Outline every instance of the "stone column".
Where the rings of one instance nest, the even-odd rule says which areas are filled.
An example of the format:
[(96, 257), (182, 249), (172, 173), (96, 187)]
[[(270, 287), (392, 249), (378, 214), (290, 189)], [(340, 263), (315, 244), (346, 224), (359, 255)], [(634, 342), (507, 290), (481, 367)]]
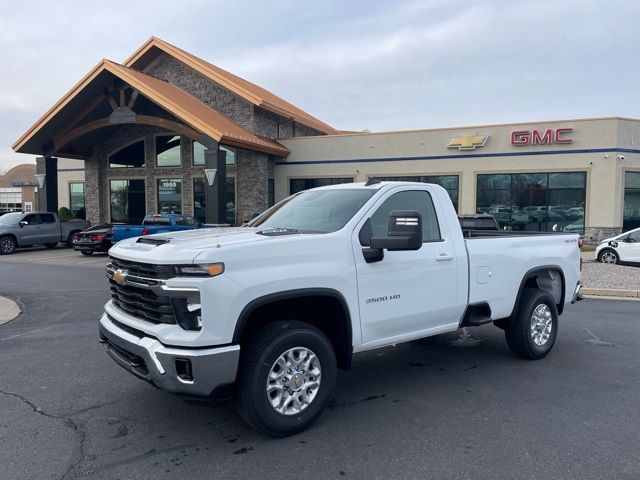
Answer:
[(237, 201), (236, 209), (237, 223), (242, 223), (250, 219), (252, 213), (260, 213), (266, 210), (268, 205), (269, 156), (264, 153), (237, 148), (236, 153), (237, 172), (236, 177)]

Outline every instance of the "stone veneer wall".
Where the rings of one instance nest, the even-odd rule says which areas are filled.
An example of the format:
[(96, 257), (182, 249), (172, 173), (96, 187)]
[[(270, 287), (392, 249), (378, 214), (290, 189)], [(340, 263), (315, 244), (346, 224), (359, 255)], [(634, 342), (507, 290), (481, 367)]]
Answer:
[(606, 238), (616, 236), (622, 233), (622, 227), (585, 227), (585, 233), (582, 237), (586, 244), (596, 244)]
[(237, 169), (236, 176), (236, 193), (237, 200), (236, 207), (236, 219), (239, 224), (250, 218), (251, 213), (256, 212), (261, 212), (267, 209), (268, 203), (269, 155), (259, 152), (237, 149), (236, 154)]

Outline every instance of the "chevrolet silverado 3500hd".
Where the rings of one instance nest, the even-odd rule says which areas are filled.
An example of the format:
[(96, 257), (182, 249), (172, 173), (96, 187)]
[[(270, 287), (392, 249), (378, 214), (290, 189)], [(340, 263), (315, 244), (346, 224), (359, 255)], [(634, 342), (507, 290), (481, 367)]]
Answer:
[(434, 184), (373, 181), (309, 189), (283, 200), (243, 227), (193, 230), (126, 239), (111, 248), (107, 275), (112, 295), (99, 322), (99, 337), (112, 359), (133, 374), (164, 390), (191, 396), (216, 396), (224, 387), (233, 386), (241, 416), (258, 431), (275, 436), (286, 436), (303, 430), (318, 417), (333, 397), (337, 368), (348, 370), (355, 353), (491, 322), (505, 331), (507, 345), (517, 356), (540, 360), (551, 350), (558, 332), (558, 318), (567, 304), (577, 301), (580, 289), (580, 255), (577, 234), (463, 231), (446, 190)]

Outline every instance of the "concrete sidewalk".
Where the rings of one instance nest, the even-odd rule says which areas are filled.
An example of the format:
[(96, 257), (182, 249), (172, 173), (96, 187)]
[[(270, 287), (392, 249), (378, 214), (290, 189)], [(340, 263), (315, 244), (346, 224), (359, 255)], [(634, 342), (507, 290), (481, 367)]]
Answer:
[(18, 306), (14, 301), (9, 299), (5, 297), (0, 296), (0, 325), (1, 325), (10, 321), (17, 317), (21, 312), (20, 308)]

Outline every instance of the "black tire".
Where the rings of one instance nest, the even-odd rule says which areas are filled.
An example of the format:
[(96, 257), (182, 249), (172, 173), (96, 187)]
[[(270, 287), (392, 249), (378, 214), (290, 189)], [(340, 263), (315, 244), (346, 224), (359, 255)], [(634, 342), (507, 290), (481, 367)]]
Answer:
[[(304, 430), (318, 418), (331, 400), (335, 387), (337, 371), (335, 353), (330, 342), (324, 334), (315, 327), (300, 321), (287, 320), (271, 323), (261, 329), (242, 346), (242, 355), (238, 377), (237, 396), (238, 411), (243, 419), (251, 426), (263, 434), (275, 437), (289, 436)], [(311, 350), (319, 361), (321, 371), (320, 382), (317, 392), (309, 404), (299, 412), (288, 415), (277, 412), (270, 402), (266, 387), (269, 375), (276, 361), (287, 351), (296, 347), (302, 347)]]
[(52, 242), (50, 243), (44, 243), (45, 247), (50, 248), (55, 248), (58, 244), (58, 242)]
[(82, 250), (80, 251), (82, 255), (89, 256), (93, 254), (93, 252), (92, 251), (88, 251)]
[[(617, 252), (610, 248), (606, 248), (599, 252), (597, 260), (601, 263), (616, 264), (620, 264), (620, 258)], [(614, 261), (606, 261), (607, 258), (610, 258)], [(606, 253), (606, 258), (605, 256)]]
[(0, 237), (0, 255), (6, 255), (14, 253), (16, 248), (17, 248), (17, 244), (14, 238), (10, 236)]
[[(558, 317), (557, 308), (553, 298), (548, 292), (537, 289), (527, 288), (523, 291), (518, 309), (505, 331), (505, 335), (508, 346), (513, 353), (525, 359), (540, 359), (547, 355), (554, 345), (558, 329)], [(543, 312), (550, 312), (550, 331), (543, 344), (537, 344), (533, 337), (541, 333), (532, 331), (532, 321), (534, 313), (539, 306)], [(538, 335), (538, 340), (542, 341)]]

